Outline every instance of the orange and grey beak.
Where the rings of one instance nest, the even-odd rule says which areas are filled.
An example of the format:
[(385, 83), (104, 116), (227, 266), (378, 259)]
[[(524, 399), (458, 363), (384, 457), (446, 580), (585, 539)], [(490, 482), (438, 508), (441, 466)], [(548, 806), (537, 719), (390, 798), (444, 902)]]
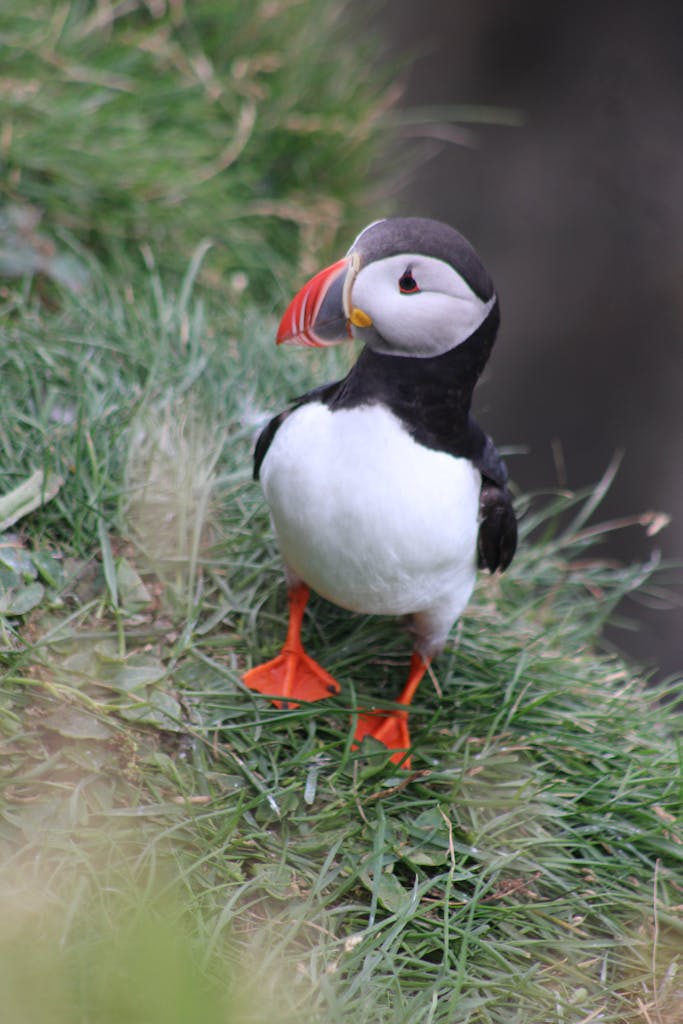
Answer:
[(297, 293), (288, 306), (281, 320), (277, 334), (277, 344), (292, 344), (314, 347), (330, 346), (348, 340), (352, 337), (351, 323), (357, 326), (369, 326), (372, 321), (367, 315), (352, 307), (350, 299), (351, 288), (359, 267), (358, 257), (354, 254), (340, 260), (317, 274)]

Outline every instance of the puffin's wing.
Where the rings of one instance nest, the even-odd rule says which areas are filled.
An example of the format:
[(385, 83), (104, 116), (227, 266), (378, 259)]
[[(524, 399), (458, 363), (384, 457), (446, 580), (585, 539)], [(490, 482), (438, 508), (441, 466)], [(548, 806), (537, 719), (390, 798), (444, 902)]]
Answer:
[(290, 413), (289, 409), (282, 412), (271, 419), (260, 433), (257, 439), (254, 452), (253, 471), (253, 478), (256, 482), (259, 479), (260, 469), (265, 456), (278, 429)]
[(507, 486), (507, 471), (505, 464), (490, 438), (487, 435), (481, 456), (474, 461), (483, 476), (480, 494), (480, 522), (478, 538), (478, 559), (480, 568), (487, 568), (491, 573), (499, 569), (503, 571), (509, 566), (514, 556), (517, 544), (517, 523), (510, 492)]
[(478, 538), (478, 559), (480, 568), (487, 568), (491, 573), (498, 569), (504, 571), (512, 561), (517, 545), (517, 523), (510, 493), (506, 486), (502, 488), (483, 477), (480, 495), (480, 522)]
[(327, 403), (333, 398), (343, 381), (338, 381), (333, 383), (320, 386), (295, 399), (290, 407), (272, 418), (266, 425), (257, 438), (254, 454), (253, 479), (258, 481), (261, 466), (277, 431), (286, 418), (303, 405), (313, 401), (320, 401)]

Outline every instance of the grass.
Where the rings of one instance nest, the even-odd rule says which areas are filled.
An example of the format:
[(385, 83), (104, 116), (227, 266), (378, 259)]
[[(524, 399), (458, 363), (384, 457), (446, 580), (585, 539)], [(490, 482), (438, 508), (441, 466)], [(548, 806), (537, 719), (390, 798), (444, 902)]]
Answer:
[[(241, 688), (240, 670), (278, 647), (284, 628), (284, 594), (276, 551), (259, 491), (250, 481), (249, 452), (257, 413), (339, 368), (345, 354), (276, 353), (272, 341), (273, 320), (256, 312), (238, 325), (193, 297), (189, 280), (174, 294), (151, 275), (132, 306), (93, 266), (94, 290), (85, 297), (65, 296), (59, 315), (30, 305), (15, 312), (15, 328), (28, 322), (42, 343), (10, 346), (27, 383), (42, 375), (41, 402), (33, 407), (9, 374), (2, 377), (19, 476), (38, 461), (66, 478), (57, 496), (29, 518), (21, 546), (55, 555), (59, 582), (26, 617), (7, 621), (14, 638), (4, 654), (4, 886), (26, 929), (39, 908), (75, 960), (76, 989), (93, 964), (79, 944), (80, 929), (96, 930), (102, 956), (114, 942), (123, 977), (155, 931), (174, 927), (197, 958), (197, 978), (233, 976), (244, 1019), (288, 1019), (470, 1021), (646, 1020), (681, 997), (675, 969), (681, 940), (681, 765), (667, 710), (618, 657), (598, 653), (599, 630), (622, 596), (647, 583), (649, 569), (601, 564), (585, 521), (596, 492), (527, 503), (521, 552), (505, 578), (481, 579), (472, 606), (436, 669), (444, 700), (424, 684), (414, 710), (415, 774), (396, 772), (379, 750), (350, 751), (351, 721), (356, 701), (391, 700), (403, 674), (408, 642), (393, 622), (353, 617), (316, 601), (306, 627), (311, 648), (346, 685), (328, 705), (281, 712)], [(102, 341), (97, 371), (88, 375), (75, 337)], [(45, 968), (55, 986), (72, 977), (48, 942)], [(133, 907), (139, 920), (128, 949), (116, 925)], [(50, 416), (71, 404), (81, 409), (55, 432)], [(144, 373), (137, 355), (153, 339), (155, 356)], [(224, 367), (226, 340), (235, 329), (230, 369)], [(93, 1008), (104, 995), (87, 990), (86, 1001)], [(230, 1012), (216, 995), (216, 1019)]]
[[(53, 4), (18, 0), (0, 14), (0, 35), (4, 68), (0, 102), (3, 123), (2, 160), (4, 167), (2, 193), (7, 201), (37, 206), (52, 230), (68, 229), (101, 255), (143, 244), (160, 254), (166, 269), (180, 270), (199, 238), (214, 237), (217, 247), (209, 283), (224, 290), (226, 279), (237, 274), (236, 285), (272, 302), (273, 289), (293, 278), (301, 262), (313, 268), (344, 226), (361, 217), (359, 183), (367, 179), (377, 148), (382, 116), (388, 101), (376, 66), (377, 46), (357, 24), (347, 3), (279, 0), (242, 4), (203, 0), (199, 3), (87, 3), (83, 0)], [(2, 255), (10, 271), (22, 269), (17, 246)], [(21, 240), (35, 228), (22, 222)]]
[[(263, 276), (256, 305), (230, 283), (217, 292), (226, 252), (201, 244), (203, 222), (170, 225), (161, 205), (143, 216), (159, 220), (143, 261), (125, 247), (141, 226), (94, 194), (92, 210), (67, 240), (59, 226), (66, 175), (55, 192), (12, 194), (12, 202), (45, 203), (45, 229), (54, 228), (52, 264), (69, 256), (81, 273), (75, 290), (50, 273), (4, 288), (4, 343), (0, 352), (0, 495), (20, 497), (2, 506), (26, 513), (9, 525), (0, 542), (0, 774), (0, 977), (5, 1015), (14, 1022), (296, 1021), (450, 1024), (673, 1024), (680, 1019), (683, 882), (683, 758), (667, 701), (680, 695), (680, 680), (649, 691), (634, 668), (601, 646), (601, 628), (629, 594), (646, 594), (655, 584), (653, 566), (619, 567), (601, 560), (595, 510), (611, 476), (580, 493), (518, 498), (524, 532), (519, 554), (503, 578), (481, 577), (472, 604), (435, 667), (443, 698), (425, 681), (415, 702), (413, 772), (398, 772), (378, 746), (351, 751), (353, 708), (368, 702), (392, 702), (408, 659), (408, 640), (393, 621), (352, 616), (315, 599), (305, 622), (308, 647), (343, 683), (342, 695), (322, 705), (281, 712), (240, 685), (242, 669), (275, 651), (284, 635), (285, 603), (280, 564), (259, 490), (251, 481), (250, 452), (258, 422), (287, 398), (342, 371), (353, 353), (278, 352), (273, 345), (277, 291)], [(249, 226), (265, 267), (281, 268), (287, 252), (256, 216)], [(338, 201), (351, 220), (361, 203), (365, 150)], [(112, 10), (71, 6), (60, 14), (78, 37), (77, 15), (91, 20)], [(306, 4), (277, 8), (304, 28)], [(30, 511), (24, 484), (50, 500)], [(318, 91), (317, 117), (334, 116), (334, 106)], [(302, 169), (293, 166), (288, 189), (305, 185)], [(118, 75), (123, 41), (116, 40), (110, 59)], [(134, 8), (133, 35), (144, 30), (143, 8)], [(180, 5), (149, 18), (186, 17)], [(294, 104), (288, 83), (278, 103)], [(112, 156), (108, 176), (124, 173)], [(52, 95), (61, 110), (61, 78)], [(20, 182), (33, 181), (26, 161)]]

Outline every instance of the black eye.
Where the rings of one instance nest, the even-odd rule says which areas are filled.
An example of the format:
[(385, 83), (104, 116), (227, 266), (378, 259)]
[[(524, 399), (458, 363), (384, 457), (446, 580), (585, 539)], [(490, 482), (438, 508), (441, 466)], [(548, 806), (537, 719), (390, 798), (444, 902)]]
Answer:
[(404, 294), (413, 294), (420, 291), (419, 287), (411, 272), (407, 270), (400, 278), (398, 283), (400, 292)]

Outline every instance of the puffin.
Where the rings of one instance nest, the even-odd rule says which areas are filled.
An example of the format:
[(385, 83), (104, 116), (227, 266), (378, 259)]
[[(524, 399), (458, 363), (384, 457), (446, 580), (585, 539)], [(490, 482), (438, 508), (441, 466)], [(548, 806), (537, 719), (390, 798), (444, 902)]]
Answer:
[(293, 707), (340, 693), (340, 683), (305, 651), (300, 634), (310, 591), (352, 612), (405, 618), (413, 644), (408, 676), (393, 710), (357, 709), (354, 746), (370, 735), (386, 747), (393, 764), (410, 767), (409, 707), (421, 680), (469, 602), (479, 568), (493, 573), (508, 568), (517, 545), (517, 525), (505, 464), (491, 440), (470, 413), (473, 390), (490, 355), (500, 321), (499, 304), (492, 280), (471, 244), (452, 226), (423, 217), (394, 217), (373, 222), (359, 234), (344, 257), (318, 273), (291, 299), (278, 327), (276, 342), (322, 348), (355, 338), (362, 346), (357, 360), (345, 378), (313, 388), (271, 419), (259, 434), (254, 451), (254, 479), (260, 481), (285, 569), (289, 617), (285, 641), (279, 655), (242, 675), (247, 688), (268, 696), (278, 707)]

